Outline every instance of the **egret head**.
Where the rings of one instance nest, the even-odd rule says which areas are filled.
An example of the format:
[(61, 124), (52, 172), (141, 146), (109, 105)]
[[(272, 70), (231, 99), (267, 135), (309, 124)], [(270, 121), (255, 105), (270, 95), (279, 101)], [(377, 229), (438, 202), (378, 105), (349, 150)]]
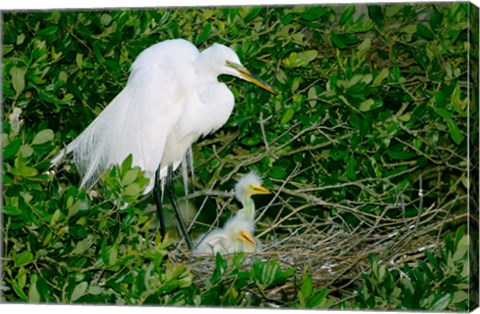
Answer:
[(272, 93), (276, 94), (272, 87), (262, 80), (253, 74), (242, 65), (237, 54), (230, 48), (220, 44), (214, 43), (212, 46), (204, 50), (201, 54), (204, 58), (205, 62), (210, 62), (210, 66), (219, 74), (224, 74), (234, 76), (253, 83), (262, 88)]
[(222, 254), (230, 254), (236, 252), (245, 252), (250, 253), (258, 251), (261, 249), (261, 244), (259, 240), (253, 237), (253, 222), (248, 221), (240, 216), (235, 216), (226, 222), (225, 226), (221, 229), (214, 230), (205, 236), (200, 236), (199, 241), (195, 246), (193, 253), (195, 255), (214, 254), (218, 252)]
[(223, 229), (225, 233), (226, 238), (231, 240), (232, 251), (237, 251), (252, 252), (256, 251), (257, 247), (257, 240), (255, 240), (252, 233), (253, 231), (253, 227), (252, 223), (239, 216), (235, 216), (226, 223)]
[(262, 180), (255, 172), (251, 172), (239, 179), (235, 187), (235, 195), (238, 200), (243, 203), (247, 199), (253, 195), (262, 194), (270, 194), (271, 192), (267, 189), (262, 186)]

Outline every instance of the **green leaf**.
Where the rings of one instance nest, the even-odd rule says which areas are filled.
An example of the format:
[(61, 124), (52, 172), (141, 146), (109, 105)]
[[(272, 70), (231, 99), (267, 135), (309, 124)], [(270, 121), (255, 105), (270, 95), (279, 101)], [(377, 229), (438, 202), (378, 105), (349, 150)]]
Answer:
[(84, 281), (75, 286), (71, 296), (71, 301), (75, 301), (85, 295), (88, 287), (88, 283), (85, 281)]
[(26, 36), (24, 35), (26, 34), (20, 34), (17, 36), (16, 45), (21, 45), (24, 41)]
[(331, 306), (326, 301), (325, 303), (325, 299), (328, 293), (328, 288), (324, 288), (319, 291), (316, 291), (314, 294), (306, 304), (307, 308), (312, 308), (325, 307), (327, 308)]
[(201, 44), (207, 39), (211, 32), (212, 27), (211, 23), (206, 23), (203, 28), (202, 33), (196, 38), (195, 42), (197, 46)]
[(20, 148), (22, 144), (22, 141), (18, 138), (16, 138), (6, 145), (3, 151), (3, 159), (4, 161), (16, 155)]
[(318, 54), (318, 51), (314, 50), (306, 50), (308, 51), (298, 52), (292, 52), (289, 56), (288, 58), (283, 59), (283, 62), (286, 67), (291, 68), (300, 67), (304, 66), (308, 64), (316, 58)]
[(81, 210), (86, 210), (90, 207), (89, 206), (88, 202), (84, 199), (78, 199), (73, 202), (73, 198), (70, 197), (68, 200), (67, 206), (68, 210), (67, 216), (67, 220), (71, 218), (71, 217), (75, 215)]
[(63, 212), (59, 209), (57, 209), (52, 216), (52, 217), (50, 221), (50, 225), (52, 225), (52, 226), (56, 224), (56, 223), (59, 219), (62, 213)]
[(76, 56), (76, 63), (78, 67), (78, 68), (82, 69), (83, 65), (83, 55), (79, 53), (77, 53)]
[(257, 15), (261, 13), (262, 9), (259, 7), (251, 6), (253, 7), (242, 7), (240, 14), (245, 22), (249, 22), (254, 19)]
[(2, 212), (4, 215), (13, 216), (17, 216), (21, 214), (22, 212), (23, 211), (19, 208), (14, 206), (2, 206)]
[(441, 267), (437, 259), (429, 250), (425, 250), (425, 254), (427, 257), (431, 265), (432, 264), (434, 266), (437, 271), (441, 271)]
[(37, 288), (37, 284), (38, 276), (39, 275), (33, 274), (30, 279), (30, 284), (28, 296), (28, 302), (31, 303), (38, 303), (41, 301), (40, 294)]
[(439, 12), (440, 11), (434, 10), (430, 16), (430, 20), (429, 23), (432, 30), (435, 31), (441, 26), (441, 23), (443, 19), (443, 15)]
[(132, 167), (133, 158), (132, 154), (129, 154), (122, 163), (121, 168), (123, 174), (127, 173)]
[(441, 311), (447, 308), (447, 307), (452, 299), (452, 294), (448, 293), (447, 293), (441, 297), (432, 305), (431, 310), (434, 311)]
[(225, 271), (226, 267), (226, 260), (222, 258), (221, 254), (220, 253), (216, 253), (215, 260), (215, 264), (216, 266), (210, 279), (210, 284), (214, 284), (220, 281), (222, 276)]
[(261, 137), (257, 134), (253, 134), (252, 136), (243, 138), (241, 141), (242, 144), (248, 146), (255, 146), (262, 141)]
[(102, 25), (107, 26), (109, 25), (112, 20), (112, 19), (111, 15), (105, 13), (101, 15), (100, 21)]
[(126, 172), (121, 181), (121, 185), (124, 186), (126, 186), (134, 182), (138, 175), (140, 171), (140, 169), (138, 168), (134, 168), (130, 169)]
[(360, 105), (359, 109), (364, 112), (371, 110), (371, 109), (374, 104), (375, 103), (373, 99), (368, 99), (364, 101), (360, 104)]
[(14, 263), (15, 267), (19, 267), (24, 266), (32, 262), (34, 257), (34, 255), (29, 251), (25, 250), (23, 251), (14, 257)]
[(18, 273), (15, 277), (15, 279), (17, 283), (19, 288), (23, 290), (26, 284), (27, 276), (27, 272), (26, 268), (22, 267), (19, 268)]
[(338, 48), (343, 49), (347, 47), (347, 45), (344, 41), (342, 37), (334, 33), (332, 33), (330, 37), (333, 44), (338, 47)]
[(37, 31), (36, 35), (41, 36), (47, 36), (52, 35), (58, 32), (59, 27), (54, 25), (50, 26), (48, 26), (41, 30)]
[(356, 163), (355, 158), (351, 157), (348, 161), (347, 165), (346, 174), (349, 179), (353, 181), (354, 179), (355, 181), (357, 177), (356, 174)]
[(400, 80), (401, 76), (400, 68), (399, 68), (398, 64), (395, 64), (392, 71), (391, 71), (393, 82), (398, 82)]
[[(71, 253), (73, 255), (82, 255), (88, 250), (91, 245), (92, 244), (90, 239), (86, 238), (86, 239), (79, 241)], [(74, 228), (70, 228), (71, 233), (73, 231), (72, 229)], [(84, 228), (80, 228), (81, 231)]]
[[(434, 93), (434, 98), (436, 106), (437, 107), (441, 108), (445, 108), (446, 104), (446, 98), (447, 98), (444, 92), (440, 91), (438, 91)], [(450, 97), (451, 96), (447, 97), (450, 98)]]
[(306, 303), (304, 295), (302, 291), (299, 291), (298, 294), (298, 305), (300, 308), (304, 308), (306, 307)]
[(24, 68), (12, 67), (9, 72), (12, 80), (12, 84), (17, 94), (17, 96), (21, 94), (25, 87), (25, 75), (26, 71)]
[(460, 260), (465, 257), (466, 253), (468, 252), (469, 246), (469, 237), (466, 235), (464, 235), (461, 239), (453, 256), (453, 261), (455, 262)]
[(384, 16), (382, 8), (382, 6), (376, 5), (368, 5), (368, 14), (371, 20), (375, 22), (379, 28), (383, 28), (384, 22)]
[(349, 119), (350, 125), (354, 127), (355, 128), (360, 130), (362, 126), (362, 119), (359, 114), (355, 111), (351, 111), (350, 114)]
[(311, 87), (310, 89), (309, 87), (308, 93), (307, 93), (309, 101), (309, 105), (313, 107), (318, 102), (314, 99), (317, 98), (317, 93), (315, 87)]
[(348, 5), (343, 11), (339, 19), (338, 25), (344, 25), (347, 21), (352, 19), (353, 14), (355, 13), (355, 8), (357, 8), (353, 5)]
[(383, 68), (375, 78), (373, 81), (373, 85), (378, 85), (388, 76), (389, 72), (390, 71), (386, 68)]
[(142, 191), (141, 187), (137, 183), (133, 183), (129, 185), (125, 188), (125, 194), (128, 196), (134, 196), (139, 195)]
[(90, 288), (89, 288), (87, 293), (93, 295), (99, 295), (103, 293), (105, 289), (99, 286), (90, 286)]
[(415, 24), (408, 24), (410, 25), (406, 25), (400, 28), (399, 31), (400, 32), (408, 34), (412, 34), (416, 32), (417, 30), (417, 28)]
[(461, 144), (463, 137), (457, 125), (453, 119), (449, 119), (448, 121), (447, 119), (447, 124), (449, 131), (450, 135), (452, 139), (457, 145)]
[(312, 293), (313, 287), (312, 279), (308, 274), (304, 273), (303, 276), (304, 276), (301, 289), (302, 292), (304, 297), (307, 299), (309, 298)]
[(350, 34), (339, 34), (331, 33), (330, 39), (334, 45), (341, 49), (345, 49), (347, 46), (357, 44), (361, 40), (356, 37)]
[(37, 133), (32, 142), (32, 145), (39, 145), (53, 140), (54, 138), (54, 132), (50, 129), (45, 129)]
[(327, 11), (327, 9), (323, 7), (319, 6), (313, 6), (305, 8), (305, 11), (300, 14), (300, 17), (308, 21), (312, 21), (317, 20), (320, 16), (324, 15)]
[(361, 44), (357, 46), (357, 51), (358, 49), (359, 54), (364, 55), (370, 50), (371, 44), (371, 38), (367, 37), (368, 38), (365, 38)]
[(23, 161), (21, 157), (17, 157), (14, 163), (15, 167), (11, 169), (11, 172), (15, 175), (17, 175), (23, 177), (33, 177), (37, 175), (39, 171), (35, 168), (27, 166)]
[(20, 146), (20, 152), (23, 157), (30, 157), (34, 152), (33, 148), (29, 145), (25, 145), (27, 144)]
[(439, 116), (445, 119), (450, 119), (452, 118), (452, 114), (449, 111), (442, 108), (435, 107), (434, 110)]
[(110, 250), (108, 258), (108, 265), (114, 265), (117, 261), (118, 252), (117, 250), (117, 246), (113, 246)]
[(281, 125), (287, 124), (293, 117), (294, 115), (294, 110), (292, 108), (288, 108), (283, 115), (280, 122)]
[(278, 179), (285, 178), (286, 174), (285, 167), (277, 166), (273, 166), (275, 167), (271, 167), (268, 173), (270, 177)]
[(17, 282), (15, 280), (11, 282), (13, 289), (20, 299), (26, 302), (27, 301), (28, 301), (27, 295), (25, 293), (19, 286)]
[(418, 25), (417, 23), (417, 31), (419, 34), (421, 36), (426, 39), (430, 40), (434, 39), (435, 36), (432, 30), (427, 26), (423, 24), (419, 23)]
[(468, 293), (465, 291), (457, 291), (453, 293), (452, 303), (457, 304), (455, 303), (460, 303), (468, 300), (469, 298)]

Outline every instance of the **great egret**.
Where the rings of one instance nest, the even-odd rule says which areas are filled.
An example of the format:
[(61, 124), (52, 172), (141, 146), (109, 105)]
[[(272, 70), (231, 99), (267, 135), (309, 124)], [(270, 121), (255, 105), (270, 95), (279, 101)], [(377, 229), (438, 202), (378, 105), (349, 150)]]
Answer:
[(74, 162), (82, 176), (81, 186), (90, 186), (100, 174), (114, 164), (120, 164), (131, 153), (133, 158), (132, 164), (141, 168), (151, 181), (144, 193), (150, 192), (155, 185), (154, 197), (156, 202), (162, 237), (165, 233), (165, 226), (161, 207), (162, 189), (164, 182), (182, 232), (190, 249), (192, 245), (174, 198), (172, 179), (173, 171), (178, 167), (190, 146), (200, 137), (213, 132), (225, 124), (234, 107), (234, 96), (225, 84), (218, 82), (217, 77), (222, 74), (234, 76), (253, 83), (270, 92), (276, 93), (270, 86), (249, 72), (241, 63), (237, 55), (232, 49), (220, 44), (214, 44), (201, 52), (191, 43), (181, 38), (158, 43), (141, 52), (132, 65), (129, 78), (125, 87), (86, 129), (52, 159), (52, 164), (57, 165), (65, 155), (72, 153)]
[(260, 178), (257, 174), (251, 172), (240, 178), (235, 187), (235, 194), (238, 200), (242, 203), (243, 207), (237, 214), (228, 220), (222, 229), (218, 229), (211, 232), (206, 235), (199, 236), (193, 251), (193, 255), (215, 254), (218, 252), (221, 254), (229, 254), (240, 251), (250, 253), (261, 250), (261, 243), (258, 239), (253, 237), (255, 226), (255, 207), (252, 196), (258, 194), (270, 194), (270, 191), (262, 186), (262, 182)]

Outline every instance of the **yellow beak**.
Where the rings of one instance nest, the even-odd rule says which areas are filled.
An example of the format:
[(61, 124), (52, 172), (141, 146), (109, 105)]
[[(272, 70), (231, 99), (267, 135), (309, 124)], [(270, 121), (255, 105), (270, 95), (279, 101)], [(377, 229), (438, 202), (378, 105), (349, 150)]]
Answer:
[(250, 190), (252, 195), (263, 194), (271, 194), (271, 192), (267, 189), (261, 186), (257, 185), (251, 185)]
[(268, 84), (253, 74), (248, 70), (246, 68), (239, 64), (227, 61), (227, 66), (228, 66), (238, 71), (241, 77), (246, 80), (253, 83), (258, 86), (274, 94), (278, 93)]
[(245, 243), (253, 247), (257, 246), (255, 241), (249, 232), (243, 230), (236, 234), (236, 238)]

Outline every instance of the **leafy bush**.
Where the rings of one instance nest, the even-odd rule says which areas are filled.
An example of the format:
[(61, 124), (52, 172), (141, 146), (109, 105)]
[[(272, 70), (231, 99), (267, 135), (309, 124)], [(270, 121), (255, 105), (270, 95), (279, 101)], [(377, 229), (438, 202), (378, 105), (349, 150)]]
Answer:
[[(469, 3), (426, 4), (246, 7), (139, 10), (24, 12), (3, 14), (3, 147), (2, 302), (154, 304), (207, 306), (216, 305), (310, 308), (346, 308), (468, 310), (479, 302), (466, 295), (469, 272), (467, 261), (478, 266), (478, 254), (464, 254), (476, 234), (465, 234), (467, 217), (471, 191), (478, 191), (476, 167), (468, 158), (478, 155), (478, 108), (478, 77), (467, 71), (477, 68), (478, 43), (467, 17), (478, 17), (478, 10)], [(159, 41), (181, 36), (203, 49), (216, 41), (234, 48), (246, 67), (274, 86), (280, 93), (274, 96), (237, 79), (222, 77), (235, 95), (236, 107), (226, 126), (194, 145), (195, 171), (193, 195), (182, 197), (199, 210), (191, 225), (193, 234), (205, 232), (205, 225), (220, 226), (236, 208), (231, 194), (212, 191), (230, 189), (238, 173), (256, 170), (276, 193), (271, 201), (256, 199), (261, 217), (257, 229), (269, 252), (250, 256), (217, 257), (206, 261), (207, 275), (198, 273), (198, 263), (191, 263), (172, 231), (164, 240), (157, 235), (153, 198), (140, 193), (147, 183), (140, 169), (133, 167), (130, 158), (105, 173), (95, 189), (79, 189), (77, 169), (68, 163), (50, 170), (50, 159), (64, 145), (76, 137), (125, 86), (132, 61), (142, 50)], [(293, 263), (284, 256), (298, 254), (305, 264)], [(412, 256), (408, 263), (400, 262), (398, 256)], [(178, 181), (176, 188), (179, 196), (184, 189)], [(470, 292), (479, 288), (470, 282)]]
[(425, 254), (429, 260), (419, 260), (414, 269), (405, 264), (402, 269), (388, 270), (386, 264), (381, 264), (372, 256), (370, 257), (371, 263), (371, 272), (363, 276), (364, 283), (358, 291), (358, 295), (356, 299), (358, 308), (405, 309), (442, 311), (449, 310), (459, 310), (464, 311), (468, 309), (469, 268), (468, 253), (470, 243), (468, 235), (464, 235), (464, 228), (459, 228), (456, 233), (454, 238), (449, 234), (446, 238), (446, 250), (440, 249), (438, 258), (426, 249)]

